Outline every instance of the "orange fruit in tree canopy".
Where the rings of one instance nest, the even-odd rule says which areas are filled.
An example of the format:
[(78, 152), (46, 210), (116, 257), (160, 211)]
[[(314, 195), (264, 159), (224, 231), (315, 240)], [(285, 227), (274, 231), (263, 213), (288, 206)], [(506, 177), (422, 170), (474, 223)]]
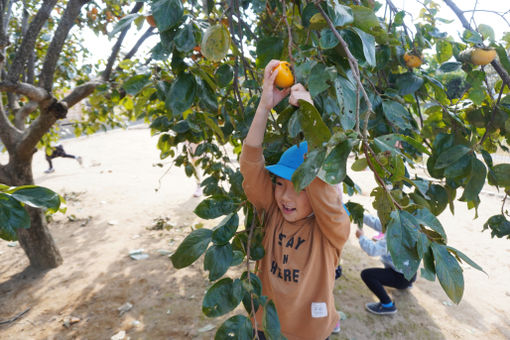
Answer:
[(287, 88), (293, 85), (294, 83), (294, 77), (289, 63), (285, 61), (279, 63), (279, 65), (274, 68), (273, 71), (278, 70), (278, 73), (275, 79), (275, 85), (281, 88)]
[(151, 27), (155, 27), (157, 26), (153, 15), (148, 15), (147, 17), (146, 15), (146, 20), (149, 24)]
[(409, 68), (416, 68), (421, 66), (422, 64), (422, 60), (420, 57), (406, 52), (403, 57), (404, 60), (406, 64)]
[(496, 50), (492, 49), (475, 48), (471, 53), (471, 62), (475, 65), (486, 65), (493, 61), (496, 56)]

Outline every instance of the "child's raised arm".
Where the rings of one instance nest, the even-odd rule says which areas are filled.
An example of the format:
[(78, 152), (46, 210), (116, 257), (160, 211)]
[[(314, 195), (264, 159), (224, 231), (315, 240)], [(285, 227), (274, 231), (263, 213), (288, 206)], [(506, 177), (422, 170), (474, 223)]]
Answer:
[(274, 81), (279, 71), (273, 69), (279, 65), (280, 61), (276, 60), (271, 60), (265, 68), (264, 72), (263, 89), (259, 104), (244, 143), (250, 146), (258, 147), (262, 145), (268, 117), (270, 110), (274, 108), (279, 102), (289, 94), (290, 88), (280, 90), (275, 86)]

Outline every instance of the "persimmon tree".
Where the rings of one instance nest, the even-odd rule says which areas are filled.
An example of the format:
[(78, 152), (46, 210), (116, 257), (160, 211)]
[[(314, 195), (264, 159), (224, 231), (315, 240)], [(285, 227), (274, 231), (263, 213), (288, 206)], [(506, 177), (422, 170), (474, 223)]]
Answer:
[[(260, 283), (249, 262), (265, 256), (261, 243), (264, 212), (255, 212), (242, 192), (242, 177), (228, 150), (238, 156), (259, 100), (263, 67), (273, 58), (291, 62), (297, 81), (308, 87), (316, 107), (303, 103), (298, 110), (284, 101), (272, 111), (264, 143), (264, 155), (267, 163), (275, 163), (284, 149), (306, 138), (309, 144), (308, 157), (292, 177), (296, 189), (301, 190), (317, 176), (332, 184), (343, 183), (344, 191), (352, 196), (359, 189), (348, 173), (370, 168), (378, 185), (372, 191), (373, 203), (387, 235), (389, 249), (396, 266), (410, 279), (421, 267), (421, 275), (430, 280), (437, 278), (449, 298), (457, 304), (462, 298), (464, 286), (461, 261), (482, 270), (473, 260), (448, 243), (446, 230), (437, 218), (447, 207), (454, 213), (454, 201), (464, 202), (477, 215), (482, 187), (487, 182), (506, 194), (500, 210), (483, 225), (496, 237), (510, 236), (510, 224), (504, 204), (510, 189), (510, 164), (494, 164), (491, 155), (499, 149), (508, 152), (507, 144), (510, 137), (510, 86), (509, 34), (497, 41), (488, 22), (473, 26), (453, 1), (425, 1), (420, 15), (410, 26), (407, 13), (399, 9), (390, 1), (249, 1), (243, 0), (205, 1), (149, 0), (159, 36), (144, 70), (124, 69), (122, 88), (134, 113), (149, 120), (153, 134), (158, 134), (161, 158), (173, 157), (173, 163), (184, 168), (189, 177), (195, 175), (198, 167), (204, 172), (202, 184), (206, 197), (194, 210), (203, 219), (224, 218), (214, 229), (197, 228), (185, 238), (171, 258), (175, 268), (187, 267), (204, 254), (204, 267), (213, 283), (204, 296), (202, 307), (205, 315), (215, 317), (229, 313), (242, 302), (249, 316), (235, 315), (223, 323), (215, 338), (251, 339), (253, 327), (249, 318), (257, 308), (264, 308), (264, 323), (257, 326), (273, 339), (280, 337), (274, 304), (261, 294)], [(439, 29), (439, 22), (452, 22), (437, 17), (439, 6), (450, 6), (465, 29), (460, 38)], [(355, 196), (347, 203), (353, 222), (361, 226), (364, 207), (356, 202)], [(428, 177), (410, 176), (407, 170), (426, 158)], [(241, 265), (244, 259), (245, 270), (239, 278), (225, 273), (230, 267)], [(473, 55), (479, 50), (490, 55), (480, 63)], [(348, 155), (355, 155), (354, 165), (347, 169)], [(198, 143), (194, 153), (184, 142)]]
[[(0, 164), (0, 183), (9, 186), (33, 186), (32, 157), (38, 147), (52, 140), (51, 134), (57, 127), (56, 122), (65, 117), (69, 109), (94, 92), (96, 88), (109, 85), (118, 60), (122, 57), (130, 58), (151, 32), (152, 28), (136, 42), (132, 42), (133, 48), (126, 56), (119, 56), (119, 52), (129, 27), (120, 28), (118, 36), (112, 41), (111, 54), (102, 71), (91, 65), (82, 62), (90, 53), (79, 30), (86, 27), (97, 34), (106, 34), (113, 31), (117, 22), (129, 12), (137, 13), (143, 9), (143, 2), (132, 3), (126, 0), (91, 1), (87, 0), (66, 0), (22, 1), (0, 0), (0, 89), (2, 97), (0, 104), (0, 139), (9, 157), (6, 164)], [(21, 223), (4, 224), (3, 215), (0, 230), (4, 234), (9, 228), (8, 239), (18, 238), (33, 267), (38, 268), (53, 268), (62, 263), (62, 259), (48, 230), (42, 208), (51, 206), (27, 203), (25, 207), (30, 217), (30, 228), (26, 228), (25, 214)], [(77, 132), (93, 132), (98, 126), (119, 124), (119, 119), (112, 115), (102, 116), (91, 112), (81, 125), (77, 124)], [(19, 207), (19, 202), (15, 203), (13, 188), (0, 195), (11, 202), (12, 216), (17, 216), (14, 208)], [(39, 191), (36, 196), (44, 193)]]

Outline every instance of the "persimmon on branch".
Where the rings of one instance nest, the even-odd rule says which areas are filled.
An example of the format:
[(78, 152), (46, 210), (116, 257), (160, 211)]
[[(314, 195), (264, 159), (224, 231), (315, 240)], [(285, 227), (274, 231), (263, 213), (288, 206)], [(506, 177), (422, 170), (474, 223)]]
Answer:
[[(461, 22), (465, 29), (475, 31), (471, 26), (467, 19), (465, 18), (464, 13), (452, 0), (443, 0), (450, 8), (455, 14)], [(502, 66), (498, 60), (494, 59), (491, 64), (503, 81), (507, 86), (510, 87), (510, 76)]]

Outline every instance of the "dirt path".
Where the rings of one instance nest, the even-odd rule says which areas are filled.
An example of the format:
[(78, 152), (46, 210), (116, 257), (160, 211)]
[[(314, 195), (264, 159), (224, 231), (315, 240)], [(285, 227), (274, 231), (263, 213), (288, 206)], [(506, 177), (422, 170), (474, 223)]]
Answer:
[[(67, 152), (84, 157), (84, 167), (69, 159), (55, 159), (56, 172), (48, 175), (43, 173), (46, 166), (42, 152), (35, 154), (34, 173), (37, 184), (47, 186), (67, 197), (68, 213), (55, 215), (50, 227), (65, 260), (64, 264), (57, 269), (43, 273), (35, 273), (26, 269), (28, 262), (19, 246), (9, 247), (7, 242), (0, 242), (0, 321), (8, 319), (30, 307), (27, 313), (14, 322), (0, 326), (0, 339), (108, 339), (122, 330), (132, 339), (212, 339), (221, 320), (207, 319), (201, 312), (201, 301), (208, 284), (200, 261), (188, 269), (176, 271), (162, 250), (172, 252), (194, 224), (203, 223), (211, 227), (214, 222), (200, 220), (191, 212), (201, 199), (191, 197), (195, 187), (194, 180), (186, 177), (181, 169), (174, 168), (158, 182), (170, 165), (168, 160), (161, 161), (156, 147), (157, 137), (150, 137), (150, 131), (142, 125), (126, 131), (111, 131), (105, 134), (63, 141)], [(337, 281), (336, 297), (337, 307), (345, 313), (341, 334), (331, 339), (510, 339), (510, 240), (490, 239), (490, 233), (481, 232), (483, 222), (499, 210), (500, 198), (484, 195), (477, 220), (473, 220), (474, 213), (458, 203), (455, 218), (447, 212), (440, 218), (447, 231), (451, 245), (465, 252), (487, 271), (489, 276), (465, 266), (465, 297), (458, 306), (450, 304), (438, 282), (431, 282), (419, 278), (411, 290), (403, 292), (391, 291), (399, 309), (398, 315), (383, 318), (370, 315), (363, 309), (364, 303), (375, 299), (359, 278), (359, 271), (369, 266), (380, 266), (377, 259), (367, 257), (360, 249), (353, 234), (343, 253), (344, 276)], [(351, 175), (362, 188), (373, 186), (373, 178), (367, 171)], [(146, 260), (134, 261), (129, 256), (129, 251), (141, 248), (150, 256)], [(371, 201), (368, 190), (352, 200), (369, 205)], [(148, 230), (156, 224), (154, 219), (161, 219), (168, 227), (160, 230)], [(122, 316), (117, 309), (128, 302), (134, 306)], [(70, 316), (80, 319), (68, 328), (62, 325)]]

